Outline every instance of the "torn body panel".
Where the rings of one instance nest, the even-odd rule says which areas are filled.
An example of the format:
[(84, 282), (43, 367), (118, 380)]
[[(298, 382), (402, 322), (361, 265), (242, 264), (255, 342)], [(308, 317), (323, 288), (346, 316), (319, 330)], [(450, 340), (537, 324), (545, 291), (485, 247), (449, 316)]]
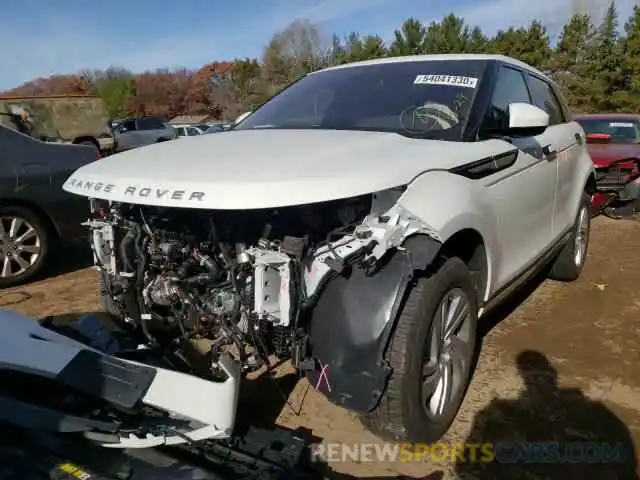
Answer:
[[(441, 246), (438, 241), (425, 235), (418, 234), (408, 238), (400, 248), (389, 253), (373, 271), (355, 266), (346, 269), (328, 283), (311, 314), (311, 321), (309, 334), (310, 354), (320, 362), (321, 369), (308, 373), (308, 379), (334, 403), (355, 411), (366, 412), (375, 408), (383, 393), (391, 371), (384, 357), (395, 321), (411, 280), (416, 271), (422, 270), (434, 260)], [(319, 376), (324, 373), (324, 379)]]
[[(314, 294), (330, 273), (335, 272), (319, 297), (310, 315), (309, 343), (310, 355), (320, 363), (321, 368), (308, 373), (309, 380), (333, 402), (354, 411), (367, 412), (375, 408), (383, 393), (391, 371), (385, 359), (385, 353), (396, 318), (410, 282), (416, 271), (424, 270), (435, 258), (442, 245), (438, 232), (396, 203), (388, 205), (399, 197), (399, 191), (387, 192), (374, 195), (371, 213), (354, 232), (353, 236), (341, 239), (338, 244), (316, 252), (305, 277), (308, 293)], [(360, 262), (343, 265), (337, 272), (328, 259), (339, 260), (343, 251), (348, 259), (362, 253)]]
[(382, 259), (389, 251), (401, 247), (407, 238), (419, 234), (425, 235), (437, 242), (441, 241), (439, 233), (427, 224), (421, 221), (398, 204), (393, 203), (400, 195), (401, 190), (395, 189), (377, 193), (373, 195), (371, 212), (355, 230), (352, 235), (348, 235), (313, 252), (312, 256), (306, 260), (305, 281), (307, 296), (312, 297), (319, 292), (320, 287), (332, 271), (338, 271), (355, 258), (360, 258), (364, 264), (374, 265)]

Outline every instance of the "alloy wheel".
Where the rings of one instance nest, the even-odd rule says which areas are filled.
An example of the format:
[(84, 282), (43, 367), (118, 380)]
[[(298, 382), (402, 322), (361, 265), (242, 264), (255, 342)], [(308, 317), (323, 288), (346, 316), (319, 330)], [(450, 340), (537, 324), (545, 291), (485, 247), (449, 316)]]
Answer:
[(588, 211), (586, 207), (583, 207), (580, 212), (578, 222), (578, 226), (575, 237), (574, 252), (574, 259), (575, 265), (579, 267), (583, 264), (586, 253), (589, 234), (589, 224)]
[(29, 222), (22, 218), (14, 216), (5, 216), (0, 218), (0, 277), (4, 278), (17, 276), (22, 274), (32, 267), (41, 255), (40, 235), (34, 226)]
[(444, 414), (452, 400), (458, 397), (461, 389), (465, 389), (465, 381), (470, 367), (473, 349), (472, 340), (472, 324), (471, 303), (466, 293), (461, 288), (455, 288), (446, 293), (440, 303), (433, 318), (427, 353), (422, 372), (422, 403), (428, 416), (436, 419)]

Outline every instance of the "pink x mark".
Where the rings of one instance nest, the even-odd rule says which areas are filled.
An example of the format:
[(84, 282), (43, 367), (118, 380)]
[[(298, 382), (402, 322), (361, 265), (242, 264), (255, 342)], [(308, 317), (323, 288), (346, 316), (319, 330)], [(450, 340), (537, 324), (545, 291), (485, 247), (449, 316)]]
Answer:
[(329, 382), (327, 373), (328, 367), (330, 365), (320, 363), (322, 367), (317, 382), (315, 386), (315, 390), (318, 390), (320, 386), (322, 379), (324, 378), (328, 391), (330, 392), (332, 391), (331, 386)]

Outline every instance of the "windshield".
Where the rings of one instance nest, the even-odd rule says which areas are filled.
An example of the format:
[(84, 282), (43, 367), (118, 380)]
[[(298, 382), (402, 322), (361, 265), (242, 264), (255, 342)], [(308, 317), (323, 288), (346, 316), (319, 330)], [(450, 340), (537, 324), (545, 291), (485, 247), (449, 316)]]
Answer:
[(640, 129), (637, 120), (621, 119), (580, 119), (576, 120), (581, 124), (587, 135), (594, 134), (607, 134), (611, 136), (610, 143), (623, 144), (627, 144), (640, 143)]
[(304, 77), (274, 97), (233, 129), (239, 130), (254, 129), (320, 129), (363, 130), (393, 132), (420, 137), (453, 140), (460, 139), (473, 100), (487, 63), (481, 60), (436, 61), (406, 61), (342, 68), (314, 73)]

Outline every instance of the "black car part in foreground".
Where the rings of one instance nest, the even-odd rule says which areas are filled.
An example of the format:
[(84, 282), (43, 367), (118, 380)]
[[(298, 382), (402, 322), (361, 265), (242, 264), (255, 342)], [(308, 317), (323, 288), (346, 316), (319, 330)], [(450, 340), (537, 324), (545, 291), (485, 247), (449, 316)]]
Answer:
[[(249, 427), (224, 440), (190, 441), (177, 446), (140, 449), (104, 448), (80, 435), (82, 421), (91, 422), (89, 418), (74, 416), (70, 411), (70, 405), (82, 400), (81, 393), (66, 385), (63, 378), (57, 378), (57, 389), (39, 390), (33, 382), (11, 383), (12, 374), (29, 367), (26, 360), (0, 370), (0, 410), (3, 416), (0, 425), (0, 480), (17, 479), (36, 479), (130, 480), (187, 479), (191, 480), (256, 479), (271, 480), (323, 478), (321, 473), (312, 471), (309, 452), (312, 436), (305, 430), (294, 431), (278, 428), (266, 430)], [(113, 345), (117, 337), (121, 342), (125, 334), (119, 337), (104, 324), (105, 329), (95, 330), (97, 317), (88, 315), (70, 324), (60, 325), (47, 318), (41, 326), (100, 350), (99, 345)], [(106, 420), (115, 416), (119, 410), (126, 409), (126, 395), (116, 395), (111, 403), (107, 402), (93, 409), (95, 414)], [(159, 422), (157, 416), (142, 412), (136, 417), (138, 422)], [(109, 385), (105, 384), (101, 387), (101, 396), (108, 398)], [(46, 406), (33, 403), (34, 397), (45, 397)], [(32, 352), (36, 357), (44, 352)], [(49, 361), (56, 363), (54, 354)]]
[(273, 480), (295, 480), (324, 478), (321, 473), (313, 473), (302, 465), (306, 449), (304, 437), (293, 431), (283, 429), (265, 430), (252, 430), (242, 437), (226, 442), (206, 442), (204, 448), (183, 447), (179, 448), (149, 449), (131, 451), (98, 447), (87, 442), (51, 433), (25, 429), (0, 423), (0, 480), (48, 479), (53, 480), (171, 480), (237, 480), (250, 479)]

